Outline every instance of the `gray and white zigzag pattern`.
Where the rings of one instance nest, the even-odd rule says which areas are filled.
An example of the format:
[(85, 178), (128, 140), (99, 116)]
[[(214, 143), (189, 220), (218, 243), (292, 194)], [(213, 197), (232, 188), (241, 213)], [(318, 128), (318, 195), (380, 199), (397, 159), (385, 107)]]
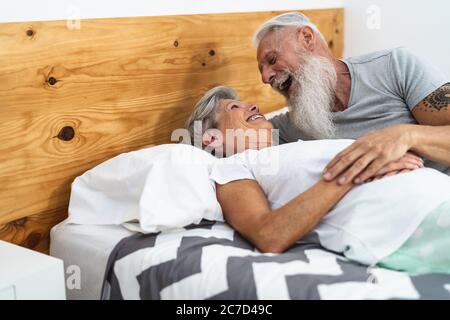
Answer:
[(119, 242), (111, 253), (106, 270), (102, 298), (107, 299), (296, 299), (450, 299), (450, 275), (434, 274), (415, 276), (410, 276), (405, 273), (378, 268), (371, 268), (352, 262), (341, 256), (326, 250), (316, 243), (299, 242), (283, 254), (262, 254), (225, 223), (202, 221), (201, 224), (167, 232), (146, 235), (136, 234)]

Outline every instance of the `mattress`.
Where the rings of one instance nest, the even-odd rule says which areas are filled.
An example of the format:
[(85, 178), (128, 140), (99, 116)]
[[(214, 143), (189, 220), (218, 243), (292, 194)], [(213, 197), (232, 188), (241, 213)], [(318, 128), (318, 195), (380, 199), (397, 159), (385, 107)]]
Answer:
[(66, 295), (68, 300), (89, 299), (87, 300), (100, 299), (101, 290), (105, 271), (109, 255), (117, 243), (122, 239), (134, 233), (121, 226), (110, 226), (82, 225), (68, 224), (64, 221), (53, 227), (51, 231), (50, 255), (62, 259), (64, 262), (66, 282)]

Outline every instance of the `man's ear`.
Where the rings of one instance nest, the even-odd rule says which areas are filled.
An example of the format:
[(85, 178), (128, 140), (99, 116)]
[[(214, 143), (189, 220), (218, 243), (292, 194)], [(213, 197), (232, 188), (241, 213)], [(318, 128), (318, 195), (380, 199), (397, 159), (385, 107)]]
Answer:
[(300, 42), (303, 43), (304, 47), (309, 51), (314, 51), (316, 44), (316, 39), (314, 31), (311, 27), (307, 26), (303, 26), (297, 30), (297, 37)]

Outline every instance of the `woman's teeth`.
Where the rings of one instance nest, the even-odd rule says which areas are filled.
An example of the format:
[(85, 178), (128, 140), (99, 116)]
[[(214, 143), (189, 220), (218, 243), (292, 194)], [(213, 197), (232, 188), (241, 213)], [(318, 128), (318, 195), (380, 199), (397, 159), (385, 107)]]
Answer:
[(260, 118), (263, 118), (263, 116), (259, 114), (255, 114), (257, 115), (254, 115), (248, 118), (247, 120), (248, 122), (250, 121), (254, 121)]

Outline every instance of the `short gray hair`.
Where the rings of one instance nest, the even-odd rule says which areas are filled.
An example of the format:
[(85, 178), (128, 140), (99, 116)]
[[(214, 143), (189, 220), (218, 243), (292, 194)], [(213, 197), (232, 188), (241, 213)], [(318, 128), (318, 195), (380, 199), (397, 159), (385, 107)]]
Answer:
[(192, 139), (194, 139), (194, 133), (195, 123), (200, 120), (202, 124), (202, 129), (201, 136), (207, 130), (213, 128), (217, 128), (217, 108), (222, 100), (229, 99), (238, 100), (239, 98), (235, 90), (229, 87), (225, 86), (218, 86), (209, 90), (195, 105), (194, 110), (189, 118), (186, 122), (185, 127), (190, 133)]
[(299, 12), (291, 12), (289, 13), (285, 13), (274, 17), (262, 24), (255, 33), (253, 37), (253, 46), (258, 49), (260, 42), (267, 34), (269, 32), (285, 27), (294, 26), (298, 27), (309, 26), (315, 32), (320, 35), (323, 40), (325, 39), (324, 37), (316, 25), (311, 22), (307, 16)]

